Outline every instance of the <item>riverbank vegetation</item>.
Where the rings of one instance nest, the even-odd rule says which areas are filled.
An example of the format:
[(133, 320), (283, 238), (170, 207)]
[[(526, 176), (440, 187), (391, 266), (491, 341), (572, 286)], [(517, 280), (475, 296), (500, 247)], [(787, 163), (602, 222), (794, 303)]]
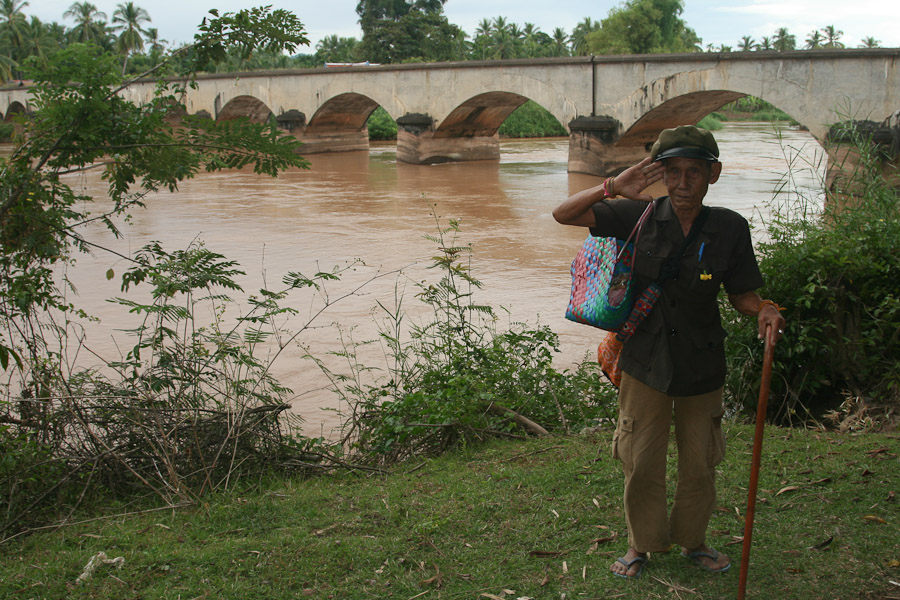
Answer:
[[(765, 294), (783, 304), (788, 324), (784, 338), (779, 342), (770, 402), (770, 418), (781, 424), (802, 423), (825, 419), (847, 428), (865, 428), (885, 417), (896, 424), (900, 411), (900, 300), (895, 283), (900, 275), (900, 194), (896, 185), (896, 161), (853, 121), (846, 119), (831, 143), (831, 184), (825, 188), (825, 206), (819, 209), (819, 199), (806, 197), (793, 188), (791, 173), (818, 165), (790, 164), (771, 207), (771, 221), (766, 223), (767, 239), (759, 244), (760, 265), (767, 284)], [(750, 409), (756, 403), (755, 388), (756, 368), (762, 352), (753, 332), (737, 319), (730, 319), (728, 328), (729, 388), (735, 410)]]

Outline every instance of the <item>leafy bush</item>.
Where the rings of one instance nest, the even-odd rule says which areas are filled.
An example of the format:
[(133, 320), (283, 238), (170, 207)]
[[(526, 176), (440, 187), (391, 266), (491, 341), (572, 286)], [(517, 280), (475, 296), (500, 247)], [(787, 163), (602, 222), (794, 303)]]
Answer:
[[(798, 124), (792, 117), (765, 100), (752, 96), (744, 96), (718, 109), (723, 112), (749, 113), (752, 115), (748, 118), (754, 121), (763, 121), (774, 122), (786, 121), (794, 125)], [(719, 116), (719, 120), (725, 120)]]
[(500, 136), (514, 138), (567, 136), (565, 128), (545, 109), (536, 103), (529, 100), (510, 114), (499, 129)]
[[(846, 397), (865, 398), (884, 404), (900, 401), (900, 296), (897, 284), (900, 279), (900, 197), (881, 174), (885, 166), (881, 151), (868, 139), (852, 129), (848, 133), (855, 142), (848, 159), (831, 167), (839, 173), (828, 191), (824, 211), (813, 211), (802, 196), (793, 205), (779, 208), (768, 227), (769, 241), (760, 245), (760, 266), (767, 283), (764, 293), (786, 307), (787, 330), (777, 348), (769, 415), (779, 423), (820, 416)], [(733, 316), (728, 325), (729, 375), (728, 388), (736, 409), (751, 409), (755, 406), (762, 349), (754, 330)]]
[(397, 124), (383, 108), (379, 106), (370, 116), (367, 123), (370, 140), (395, 140), (397, 137)]
[[(589, 426), (615, 415), (615, 391), (603, 382), (596, 364), (585, 363), (572, 372), (557, 372), (552, 365), (553, 354), (558, 350), (558, 337), (547, 327), (532, 328), (516, 323), (505, 331), (496, 331), (496, 312), (490, 307), (473, 303), (473, 293), (481, 286), (464, 262), (471, 248), (454, 244), (458, 224), (452, 221), (434, 237), (428, 237), (439, 246), (433, 265), (443, 273), (439, 282), (419, 284), (418, 298), (433, 310), (434, 320), (405, 329), (401, 298), (393, 309), (380, 304), (385, 317), (381, 329), (381, 342), (387, 347), (389, 376), (378, 378), (375, 368), (357, 366), (349, 373), (334, 373), (327, 369), (336, 391), (350, 411), (345, 416), (344, 439), (361, 461), (391, 463), (419, 455), (436, 454), (487, 436), (531, 434)], [(358, 365), (355, 345), (342, 352), (349, 365)], [(375, 375), (373, 382), (363, 382), (363, 374)]]
[(13, 124), (8, 122), (0, 122), (0, 142), (7, 142), (11, 141), (15, 131), (15, 128)]
[(697, 126), (704, 129), (711, 131), (716, 131), (722, 129), (723, 127), (721, 120), (717, 115), (717, 113), (713, 113), (706, 116), (698, 122)]

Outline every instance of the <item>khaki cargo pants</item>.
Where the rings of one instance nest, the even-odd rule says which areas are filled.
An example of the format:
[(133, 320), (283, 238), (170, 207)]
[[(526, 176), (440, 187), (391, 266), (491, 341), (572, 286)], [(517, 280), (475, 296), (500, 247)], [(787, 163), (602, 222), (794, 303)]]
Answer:
[[(725, 443), (721, 425), (723, 414), (722, 389), (698, 396), (674, 397), (659, 392), (623, 373), (619, 394), (619, 418), (613, 442), (613, 456), (622, 463), (625, 476), (624, 502), (630, 546), (640, 552), (664, 551), (673, 543), (692, 549), (705, 543), (706, 529), (715, 506), (715, 468), (724, 458)], [(667, 515), (666, 473), (667, 450), (673, 414), (678, 455), (678, 475), (671, 515)]]

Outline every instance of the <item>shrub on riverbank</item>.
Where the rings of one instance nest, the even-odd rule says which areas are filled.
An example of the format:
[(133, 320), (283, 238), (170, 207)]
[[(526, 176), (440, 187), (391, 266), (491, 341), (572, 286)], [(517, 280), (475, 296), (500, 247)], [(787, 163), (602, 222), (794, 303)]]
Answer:
[(397, 123), (380, 105), (370, 116), (367, 123), (369, 139), (379, 141), (396, 140), (397, 136)]
[(498, 316), (493, 307), (474, 302), (481, 284), (472, 274), (468, 263), (470, 247), (457, 244), (458, 224), (452, 220), (434, 236), (426, 236), (438, 246), (432, 267), (441, 275), (438, 281), (419, 283), (417, 297), (433, 311), (433, 317), (407, 327), (402, 297), (391, 308), (379, 302), (381, 321), (380, 343), (386, 348), (386, 371), (360, 363), (355, 353), (359, 345), (344, 348), (350, 372), (336, 373), (317, 360), (328, 375), (346, 411), (342, 442), (357, 462), (391, 465), (413, 457), (435, 455), (485, 438), (577, 430), (615, 418), (615, 393), (604, 381), (595, 362), (584, 363), (573, 372), (560, 372), (553, 368), (553, 356), (558, 350), (558, 336), (547, 327), (515, 323), (502, 330), (497, 328)]
[(723, 106), (709, 116), (721, 121), (742, 121), (765, 122), (786, 122), (794, 126), (799, 124), (791, 116), (768, 102), (754, 96), (745, 96)]
[[(781, 423), (829, 417), (855, 427), (873, 426), (878, 417), (897, 409), (900, 398), (900, 295), (896, 292), (900, 274), (900, 195), (882, 176), (883, 153), (872, 142), (853, 129), (849, 132), (858, 161), (830, 166), (842, 173), (827, 192), (824, 210), (790, 188), (790, 175), (785, 176), (784, 191), (794, 199), (773, 207), (768, 240), (760, 244), (760, 266), (767, 283), (763, 294), (785, 306), (786, 332), (777, 348), (769, 416)], [(754, 330), (732, 316), (728, 322), (729, 393), (735, 408), (752, 410), (756, 403), (761, 349)], [(790, 170), (806, 166), (791, 164)]]
[(697, 125), (699, 127), (711, 131), (715, 131), (719, 130), (723, 128), (722, 120), (717, 113), (713, 113), (713, 114), (705, 116)]
[(565, 128), (545, 109), (538, 104), (529, 100), (510, 114), (500, 127), (499, 131), (500, 137), (519, 138), (553, 137), (567, 135)]

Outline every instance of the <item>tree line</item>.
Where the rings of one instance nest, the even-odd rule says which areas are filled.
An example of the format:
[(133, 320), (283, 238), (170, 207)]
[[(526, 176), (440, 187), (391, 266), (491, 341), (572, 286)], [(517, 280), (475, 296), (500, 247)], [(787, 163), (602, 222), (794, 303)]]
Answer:
[[(548, 34), (532, 23), (518, 24), (502, 16), (482, 19), (471, 36), (447, 20), (443, 13), (444, 0), (360, 0), (356, 7), (363, 33), (362, 39), (333, 35), (322, 39), (316, 46), (315, 62), (369, 62), (390, 63), (465, 60), (485, 60), (621, 54), (756, 51), (780, 51), (845, 48), (842, 31), (831, 24), (810, 32), (803, 45), (798, 44), (797, 37), (785, 27), (778, 28), (773, 35), (758, 40), (744, 35), (735, 46), (704, 44), (699, 36), (681, 17), (684, 6), (683, 0), (627, 0), (610, 10), (606, 18), (598, 20), (586, 16), (570, 32), (558, 27)], [(863, 39), (859, 47), (871, 48), (880, 46), (880, 41), (870, 36)]]
[[(379, 64), (625, 54), (697, 52), (768, 51), (844, 48), (843, 33), (832, 24), (810, 32), (802, 42), (784, 26), (758, 40), (744, 35), (734, 46), (706, 44), (682, 18), (684, 0), (625, 0), (600, 21), (587, 16), (570, 31), (558, 27), (548, 34), (533, 23), (519, 24), (503, 16), (482, 19), (471, 35), (449, 22), (443, 11), (446, 0), (359, 0), (356, 7), (363, 39), (330, 35), (317, 42), (314, 54), (294, 55), (260, 52), (245, 56), (232, 49), (215, 70), (224, 71), (323, 66), (327, 62), (370, 62)], [(28, 0), (0, 0), (0, 83), (22, 78), (24, 60), (46, 61), (50, 54), (73, 43), (91, 43), (121, 55), (122, 73), (138, 73), (157, 63), (170, 45), (153, 26), (149, 12), (131, 1), (120, 3), (110, 16), (88, 1), (73, 3), (61, 17), (73, 23), (70, 27), (57, 22), (45, 23), (36, 17), (25, 15)], [(880, 41), (870, 36), (863, 39), (858, 47), (880, 47)]]

